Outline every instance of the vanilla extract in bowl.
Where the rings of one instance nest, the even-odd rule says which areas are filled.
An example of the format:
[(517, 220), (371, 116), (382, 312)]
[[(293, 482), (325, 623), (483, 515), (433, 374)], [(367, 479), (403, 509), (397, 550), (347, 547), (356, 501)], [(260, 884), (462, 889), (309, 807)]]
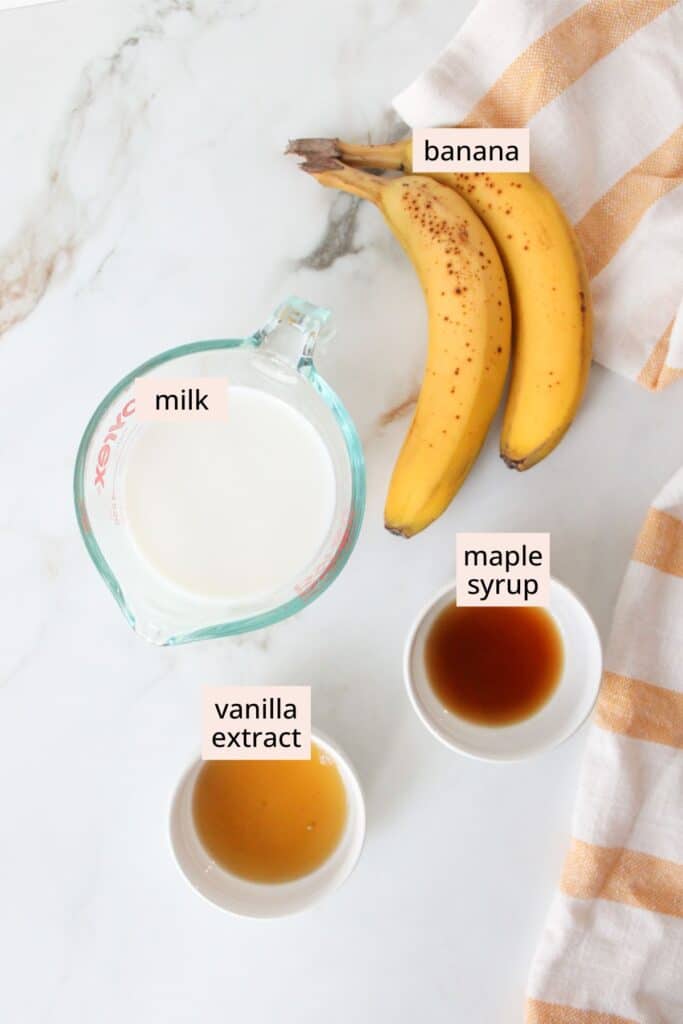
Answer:
[(478, 725), (501, 726), (514, 724), (533, 716), (550, 700), (561, 678), (564, 660), (562, 637), (553, 617), (541, 607), (462, 607), (453, 602), (446, 605), (436, 617), (426, 637), (424, 652), (426, 673), (431, 687), (440, 702), (448, 711)]
[(253, 882), (276, 884), (293, 881), (313, 872), (332, 856), (342, 838), (347, 821), (347, 802), (345, 785), (335, 760), (315, 743), (311, 743), (311, 760), (211, 760), (204, 763), (195, 782), (192, 804), (194, 825), (201, 844), (216, 864), (237, 877)]

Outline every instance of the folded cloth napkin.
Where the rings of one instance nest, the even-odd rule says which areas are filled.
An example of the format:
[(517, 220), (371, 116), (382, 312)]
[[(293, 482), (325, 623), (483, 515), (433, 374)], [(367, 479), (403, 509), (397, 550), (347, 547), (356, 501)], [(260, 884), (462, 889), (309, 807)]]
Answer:
[(509, 127), (531, 126), (531, 167), (552, 190), (576, 227), (591, 275), (595, 314), (594, 359), (654, 390), (683, 375), (683, 188), (683, 95), (683, 2), (674, 0), (480, 0), (470, 17), (436, 62), (393, 102), (398, 113), (411, 127), (446, 125)]
[(526, 1021), (530, 1024), (677, 1024), (683, 1023), (683, 468), (659, 494), (642, 527), (616, 606), (601, 692), (588, 739), (573, 826), (573, 837), (560, 883), (531, 972)]

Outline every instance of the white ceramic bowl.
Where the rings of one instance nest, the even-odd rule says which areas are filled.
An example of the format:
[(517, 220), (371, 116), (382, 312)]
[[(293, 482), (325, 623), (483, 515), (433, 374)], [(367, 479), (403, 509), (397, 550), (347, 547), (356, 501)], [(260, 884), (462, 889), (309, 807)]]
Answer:
[(195, 760), (183, 775), (172, 797), (170, 813), (170, 841), (175, 859), (183, 875), (193, 888), (208, 900), (222, 909), (241, 916), (272, 918), (302, 911), (342, 884), (351, 873), (360, 855), (365, 835), (365, 811), (363, 795), (357, 776), (343, 753), (326, 737), (314, 732), (312, 738), (319, 748), (333, 759), (339, 771), (346, 790), (347, 806), (346, 826), (340, 842), (329, 858), (315, 871), (294, 881), (278, 884), (250, 882), (232, 874), (216, 864), (201, 844), (194, 825), (192, 810), (192, 799), (195, 781), (203, 763), (200, 759)]
[(523, 759), (559, 745), (578, 729), (593, 709), (599, 691), (602, 668), (601, 644), (595, 625), (582, 603), (565, 585), (552, 578), (550, 590), (550, 612), (561, 634), (564, 648), (564, 663), (561, 679), (551, 698), (538, 712), (521, 722), (504, 726), (483, 726), (466, 720), (445, 708), (434, 693), (427, 676), (424, 655), (425, 641), (434, 620), (444, 607), (455, 600), (455, 582), (448, 584), (422, 609), (407, 639), (404, 658), (404, 675), (409, 696), (416, 712), (426, 726), (439, 740), (452, 749), (469, 756), (490, 761), (514, 761)]

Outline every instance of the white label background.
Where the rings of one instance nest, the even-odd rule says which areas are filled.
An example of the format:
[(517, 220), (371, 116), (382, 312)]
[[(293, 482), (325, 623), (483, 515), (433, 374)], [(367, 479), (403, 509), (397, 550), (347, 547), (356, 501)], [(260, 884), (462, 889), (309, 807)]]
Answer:
[[(202, 711), (202, 760), (311, 760), (311, 686), (203, 686), (201, 695)], [(218, 746), (213, 743), (214, 733), (231, 731), (240, 732), (245, 728), (249, 731), (272, 731), (280, 734), (291, 731), (295, 728), (300, 731), (301, 746), (297, 748), (291, 747), (264, 747), (261, 739), (257, 747), (239, 747), (233, 751), (231, 746)], [(242, 704), (255, 701), (257, 705), (279, 697), (283, 703), (293, 703), (296, 708), (296, 719), (263, 718), (220, 719), (214, 705), (227, 702)]]
[[(491, 532), (487, 533), (456, 533), (456, 601), (461, 606), (481, 606), (498, 607), (515, 606), (548, 607), (550, 600), (550, 533), (503, 533)], [(542, 566), (511, 566), (507, 573), (504, 567), (490, 566), (465, 566), (465, 555), (467, 551), (485, 550), (489, 555), (495, 550), (520, 553), (524, 544), (528, 551), (535, 549), (542, 553)], [(486, 602), (468, 592), (468, 579), (483, 579), (488, 582), (499, 578), (508, 581), (535, 580), (538, 589), (531, 600), (525, 601), (523, 594), (515, 595), (504, 592), (499, 595), (492, 591)]]
[[(459, 172), (524, 173), (530, 170), (530, 128), (507, 129), (493, 128), (480, 129), (474, 128), (413, 128), (412, 169), (414, 173), (447, 172)], [(518, 153), (517, 159), (513, 161), (495, 158), (482, 161), (464, 158), (425, 160), (425, 145), (427, 141), (439, 147), (451, 146), (456, 154), (458, 145), (470, 147), (471, 152), (477, 145), (486, 148), (496, 145), (501, 147), (504, 154), (509, 146), (516, 146)]]

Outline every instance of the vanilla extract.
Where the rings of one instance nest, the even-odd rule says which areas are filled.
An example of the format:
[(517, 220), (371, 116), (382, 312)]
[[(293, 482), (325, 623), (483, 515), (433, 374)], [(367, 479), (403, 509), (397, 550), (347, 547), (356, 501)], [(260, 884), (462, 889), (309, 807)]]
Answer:
[(337, 766), (323, 750), (313, 743), (310, 760), (213, 760), (204, 762), (194, 786), (192, 806), (193, 820), (200, 843), (218, 866), (235, 875), (253, 882), (276, 884), (292, 881), (316, 870), (333, 854), (343, 836), (347, 818), (346, 790)]
[(268, 719), (273, 721), (282, 719), (287, 720), (296, 719), (297, 712), (296, 705), (281, 698), (272, 697), (265, 697), (258, 701), (241, 702), (235, 701), (214, 705), (218, 718), (222, 720), (226, 719), (237, 720), (255, 720)]
[(221, 731), (214, 731), (211, 738), (212, 747), (218, 750), (227, 749), (237, 749), (254, 750), (258, 748), (287, 750), (294, 749), (303, 749), (302, 736), (301, 730), (296, 728), (289, 730), (264, 730), (245, 728), (242, 729)]

